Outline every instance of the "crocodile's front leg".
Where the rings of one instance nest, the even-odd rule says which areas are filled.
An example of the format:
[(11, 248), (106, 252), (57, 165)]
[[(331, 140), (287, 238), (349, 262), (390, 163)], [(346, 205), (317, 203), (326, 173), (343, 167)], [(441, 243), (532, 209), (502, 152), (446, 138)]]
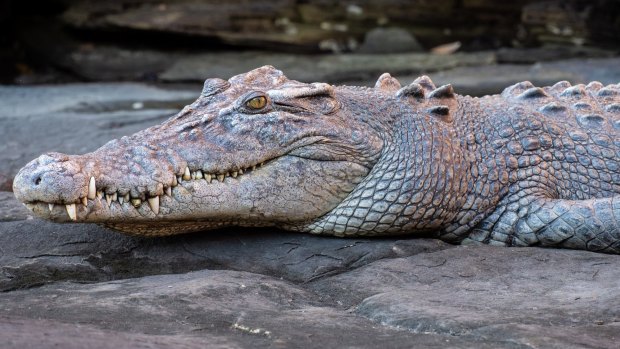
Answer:
[(620, 254), (620, 196), (583, 200), (572, 200), (541, 198), (522, 198), (512, 203), (501, 207), (486, 220), (482, 222), (464, 242), (483, 242), (493, 244), (515, 246), (530, 246), (535, 245), (581, 249), (599, 252)]

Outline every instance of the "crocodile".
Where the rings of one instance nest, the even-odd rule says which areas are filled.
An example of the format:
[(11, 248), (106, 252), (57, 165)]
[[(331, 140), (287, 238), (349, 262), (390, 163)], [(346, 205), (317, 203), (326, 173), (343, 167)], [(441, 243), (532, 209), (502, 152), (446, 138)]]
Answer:
[(337, 236), (379, 236), (409, 234), (435, 237), (453, 243), (560, 247), (620, 254), (620, 84), (604, 86), (598, 82), (573, 85), (564, 81), (548, 87), (537, 87), (527, 81), (506, 88), (501, 94), (479, 97), (457, 95), (450, 84), (438, 87), (425, 75), (405, 86), (385, 72), (372, 87), (336, 86), (324, 83), (303, 83), (290, 79), (270, 65), (227, 79), (206, 79), (200, 98), (163, 123), (109, 142), (93, 152), (82, 155), (45, 154), (27, 164), (14, 178), (14, 195), (40, 217), (59, 222), (93, 222), (132, 235), (159, 236), (201, 231), (228, 226), (275, 227), (287, 230)]

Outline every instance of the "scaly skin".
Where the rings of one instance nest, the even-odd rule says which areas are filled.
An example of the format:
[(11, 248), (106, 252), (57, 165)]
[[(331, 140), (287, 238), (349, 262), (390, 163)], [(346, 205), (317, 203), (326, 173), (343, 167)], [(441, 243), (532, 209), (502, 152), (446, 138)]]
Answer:
[(109, 143), (94, 152), (83, 155), (45, 154), (25, 166), (14, 180), (14, 195), (41, 217), (61, 222), (73, 221), (98, 223), (127, 233), (146, 236), (168, 235), (228, 226), (275, 226), (290, 230), (341, 236), (368, 236), (419, 233), (430, 234), (451, 242), (486, 243), (514, 246), (540, 245), (573, 248), (620, 254), (620, 86), (595, 84), (571, 86), (565, 82), (539, 89), (526, 81), (507, 88), (502, 94), (480, 98), (455, 95), (450, 84), (438, 88), (425, 76), (404, 87), (387, 73), (381, 76), (373, 88), (305, 84), (287, 79), (279, 70), (266, 66), (227, 80), (207, 79), (201, 98), (164, 123)]

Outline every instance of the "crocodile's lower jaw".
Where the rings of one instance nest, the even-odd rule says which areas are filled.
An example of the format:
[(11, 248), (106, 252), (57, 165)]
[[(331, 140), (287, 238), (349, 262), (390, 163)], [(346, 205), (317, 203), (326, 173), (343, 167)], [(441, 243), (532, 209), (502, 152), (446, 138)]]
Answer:
[[(211, 230), (233, 225), (240, 226), (261, 226), (255, 222), (236, 220), (223, 221), (219, 220), (203, 220), (199, 219), (191, 220), (164, 220), (164, 219), (140, 222), (129, 220), (123, 221), (115, 221), (100, 223), (102, 226), (125, 233), (129, 235), (154, 237), (159, 236), (165, 236), (202, 231)], [(70, 218), (64, 205), (52, 205), (44, 203), (36, 203), (34, 204), (28, 204), (28, 208), (32, 210), (37, 216), (55, 221), (60, 223), (65, 222), (79, 222)], [(90, 203), (92, 207), (78, 206), (75, 207), (76, 215), (88, 217), (91, 211), (98, 207), (98, 203)], [(134, 208), (139, 212), (141, 208)], [(272, 224), (264, 224), (267, 226)]]
[[(164, 219), (141, 222), (129, 219), (126, 221), (115, 221), (100, 223), (101, 225), (111, 229), (119, 231), (129, 235), (153, 237), (174, 235), (216, 229), (234, 225), (237, 226), (262, 226), (256, 222), (237, 220), (231, 220), (227, 221), (217, 220), (196, 219), (192, 220), (164, 220)], [(44, 203), (37, 203), (35, 204), (28, 204), (28, 208), (32, 210), (37, 216), (59, 222), (79, 222), (70, 218), (63, 205), (51, 205)], [(88, 216), (91, 210), (96, 210), (98, 203), (92, 203), (93, 207), (75, 206), (76, 216)], [(139, 212), (143, 208), (139, 207), (135, 209)], [(265, 224), (266, 227), (272, 224)]]

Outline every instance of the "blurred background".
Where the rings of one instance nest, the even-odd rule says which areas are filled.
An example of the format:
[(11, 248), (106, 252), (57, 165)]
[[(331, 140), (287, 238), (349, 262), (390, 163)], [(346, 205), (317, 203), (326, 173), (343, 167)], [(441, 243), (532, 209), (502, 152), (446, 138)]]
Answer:
[(529, 80), (538, 85), (548, 85), (563, 80), (579, 83), (597, 80), (607, 84), (620, 82), (620, 0), (507, 0), (348, 0), (344, 1), (312, 0), (223, 1), (219, 0), (0, 0), (0, 140), (0, 189), (10, 190), (12, 177), (27, 161), (46, 151), (81, 153), (94, 150), (110, 139), (134, 132), (164, 120), (197, 97), (204, 79), (212, 77), (228, 78), (268, 63), (284, 71), (289, 78), (306, 82), (321, 81), (335, 84), (372, 85), (381, 72), (389, 72), (406, 84), (422, 74), (428, 74), (437, 84), (452, 83), (458, 93), (478, 96), (497, 92), (518, 81)]
[[(492, 0), (357, 0), (345, 1), (311, 0), (224, 1), (218, 0), (46, 0), (0, 0), (0, 80), (6, 84), (32, 84), (89, 81), (138, 81), (172, 83), (200, 82), (212, 76), (226, 78), (264, 64), (271, 64), (285, 71), (290, 77), (304, 81), (325, 81), (333, 83), (367, 83), (384, 71), (403, 76), (467, 67), (460, 75), (487, 76), (512, 75), (537, 77), (542, 82), (557, 80), (564, 69), (565, 78), (573, 79), (582, 72), (554, 66), (527, 75), (532, 64), (576, 58), (607, 58), (616, 56), (620, 47), (620, 0), (561, 0), (551, 1), (529, 0), (500, 1)], [(491, 92), (488, 86), (468, 91), (476, 94)], [(505, 71), (485, 67), (508, 64)]]

